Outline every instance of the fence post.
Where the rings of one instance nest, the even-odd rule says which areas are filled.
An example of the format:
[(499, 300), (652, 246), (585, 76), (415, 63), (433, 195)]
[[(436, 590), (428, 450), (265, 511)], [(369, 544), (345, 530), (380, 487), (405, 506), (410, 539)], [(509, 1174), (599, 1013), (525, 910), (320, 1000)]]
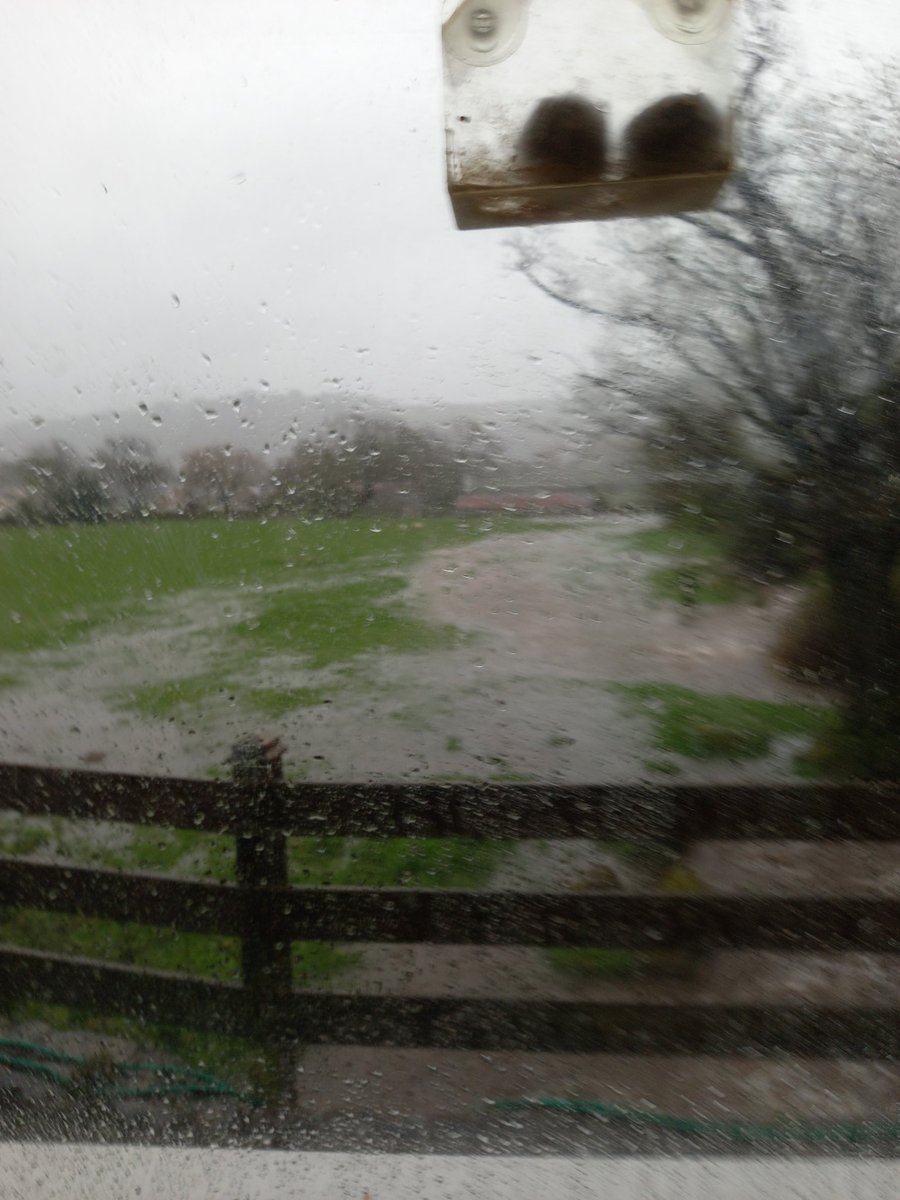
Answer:
[(285, 930), (280, 894), (288, 885), (287, 839), (283, 831), (281, 782), (283, 748), (277, 738), (267, 741), (252, 735), (240, 738), (233, 746), (229, 759), (234, 782), (246, 788), (236, 842), (236, 877), (243, 896), (244, 924), (241, 941), (241, 980), (249, 995), (255, 1036), (268, 1049), (274, 1050), (278, 1061), (276, 1089), (287, 1107), (293, 1098), (295, 1071), (295, 1050), (292, 1039), (283, 1034), (283, 1015), (292, 991), (291, 941)]

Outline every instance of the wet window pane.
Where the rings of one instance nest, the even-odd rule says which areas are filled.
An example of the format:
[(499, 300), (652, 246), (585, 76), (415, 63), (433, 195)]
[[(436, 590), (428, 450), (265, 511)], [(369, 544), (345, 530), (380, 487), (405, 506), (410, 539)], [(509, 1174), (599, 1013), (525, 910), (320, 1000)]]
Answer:
[[(587, 49), (612, 19), (587, 3), (412, 4), (84, 4), (8, 7), (0, 50), (2, 252), (0, 398), (0, 1081), (3, 1136), (295, 1147), (563, 1153), (878, 1153), (896, 1150), (900, 706), (898, 125), (898, 18), (872, 0), (853, 24), (832, 0), (806, 15), (772, 1), (732, 17), (727, 3), (633, 2), (604, 43), (614, 66), (595, 71)], [(464, 207), (509, 228), (455, 229)]]

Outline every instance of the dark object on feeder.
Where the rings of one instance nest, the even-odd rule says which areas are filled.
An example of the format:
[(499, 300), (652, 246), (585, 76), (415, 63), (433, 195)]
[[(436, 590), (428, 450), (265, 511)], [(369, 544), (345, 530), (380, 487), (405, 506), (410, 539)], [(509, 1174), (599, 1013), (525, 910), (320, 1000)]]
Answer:
[(625, 151), (629, 175), (641, 176), (697, 173), (724, 170), (727, 166), (727, 155), (724, 149), (722, 121), (711, 103), (700, 94), (683, 94), (667, 97), (650, 106), (632, 120), (625, 132)]
[(591, 103), (577, 96), (562, 96), (542, 99), (530, 115), (521, 135), (519, 146), (521, 161), (528, 168), (539, 169), (548, 183), (595, 176), (602, 173), (607, 158), (605, 116)]

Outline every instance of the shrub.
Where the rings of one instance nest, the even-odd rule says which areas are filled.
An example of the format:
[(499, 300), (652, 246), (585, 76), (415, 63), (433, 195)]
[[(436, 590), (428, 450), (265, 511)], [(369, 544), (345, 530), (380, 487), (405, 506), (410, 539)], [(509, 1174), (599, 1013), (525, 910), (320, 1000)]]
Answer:
[(773, 660), (795, 677), (809, 681), (836, 683), (847, 675), (842, 665), (840, 628), (833, 613), (829, 588), (823, 580), (817, 580), (808, 590), (783, 625), (772, 653)]

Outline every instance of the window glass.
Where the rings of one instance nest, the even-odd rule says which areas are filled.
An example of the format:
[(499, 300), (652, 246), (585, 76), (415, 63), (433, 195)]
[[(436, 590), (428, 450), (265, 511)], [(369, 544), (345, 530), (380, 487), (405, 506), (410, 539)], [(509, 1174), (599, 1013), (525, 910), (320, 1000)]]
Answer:
[[(900, 19), (885, 2), (867, 0), (855, 21), (833, 0), (794, 10), (772, 0), (736, 15), (733, 87), (716, 77), (716, 104), (732, 94), (737, 170), (710, 209), (668, 217), (457, 231), (447, 193), (444, 111), (439, 4), (123, 2), (2, 6), (0, 377), (0, 905), (0, 1085), (17, 1098), (0, 1127), (59, 1137), (223, 1140), (285, 1146), (590, 1151), (893, 1146), (900, 1123), (896, 1054), (898, 831), (889, 787), (900, 758), (898, 259)], [(704, 4), (634, 3), (610, 42), (631, 109), (608, 127), (664, 179), (702, 174), (712, 162), (672, 116), (705, 113)], [(534, 74), (503, 109), (505, 122), (542, 110), (545, 76)], [(528, 4), (465, 7), (477, 41)], [(486, 66), (462, 56), (464, 71), (506, 71), (529, 35), (517, 26)], [(654, 38), (688, 57), (687, 84), (658, 79)], [(557, 35), (579, 59), (577, 3)], [(553, 23), (550, 0), (532, 0), (532, 20)], [(725, 134), (716, 124), (714, 170), (725, 170)], [(709, 6), (716, 31), (731, 17), (724, 4)], [(678, 136), (680, 166), (658, 149)]]

